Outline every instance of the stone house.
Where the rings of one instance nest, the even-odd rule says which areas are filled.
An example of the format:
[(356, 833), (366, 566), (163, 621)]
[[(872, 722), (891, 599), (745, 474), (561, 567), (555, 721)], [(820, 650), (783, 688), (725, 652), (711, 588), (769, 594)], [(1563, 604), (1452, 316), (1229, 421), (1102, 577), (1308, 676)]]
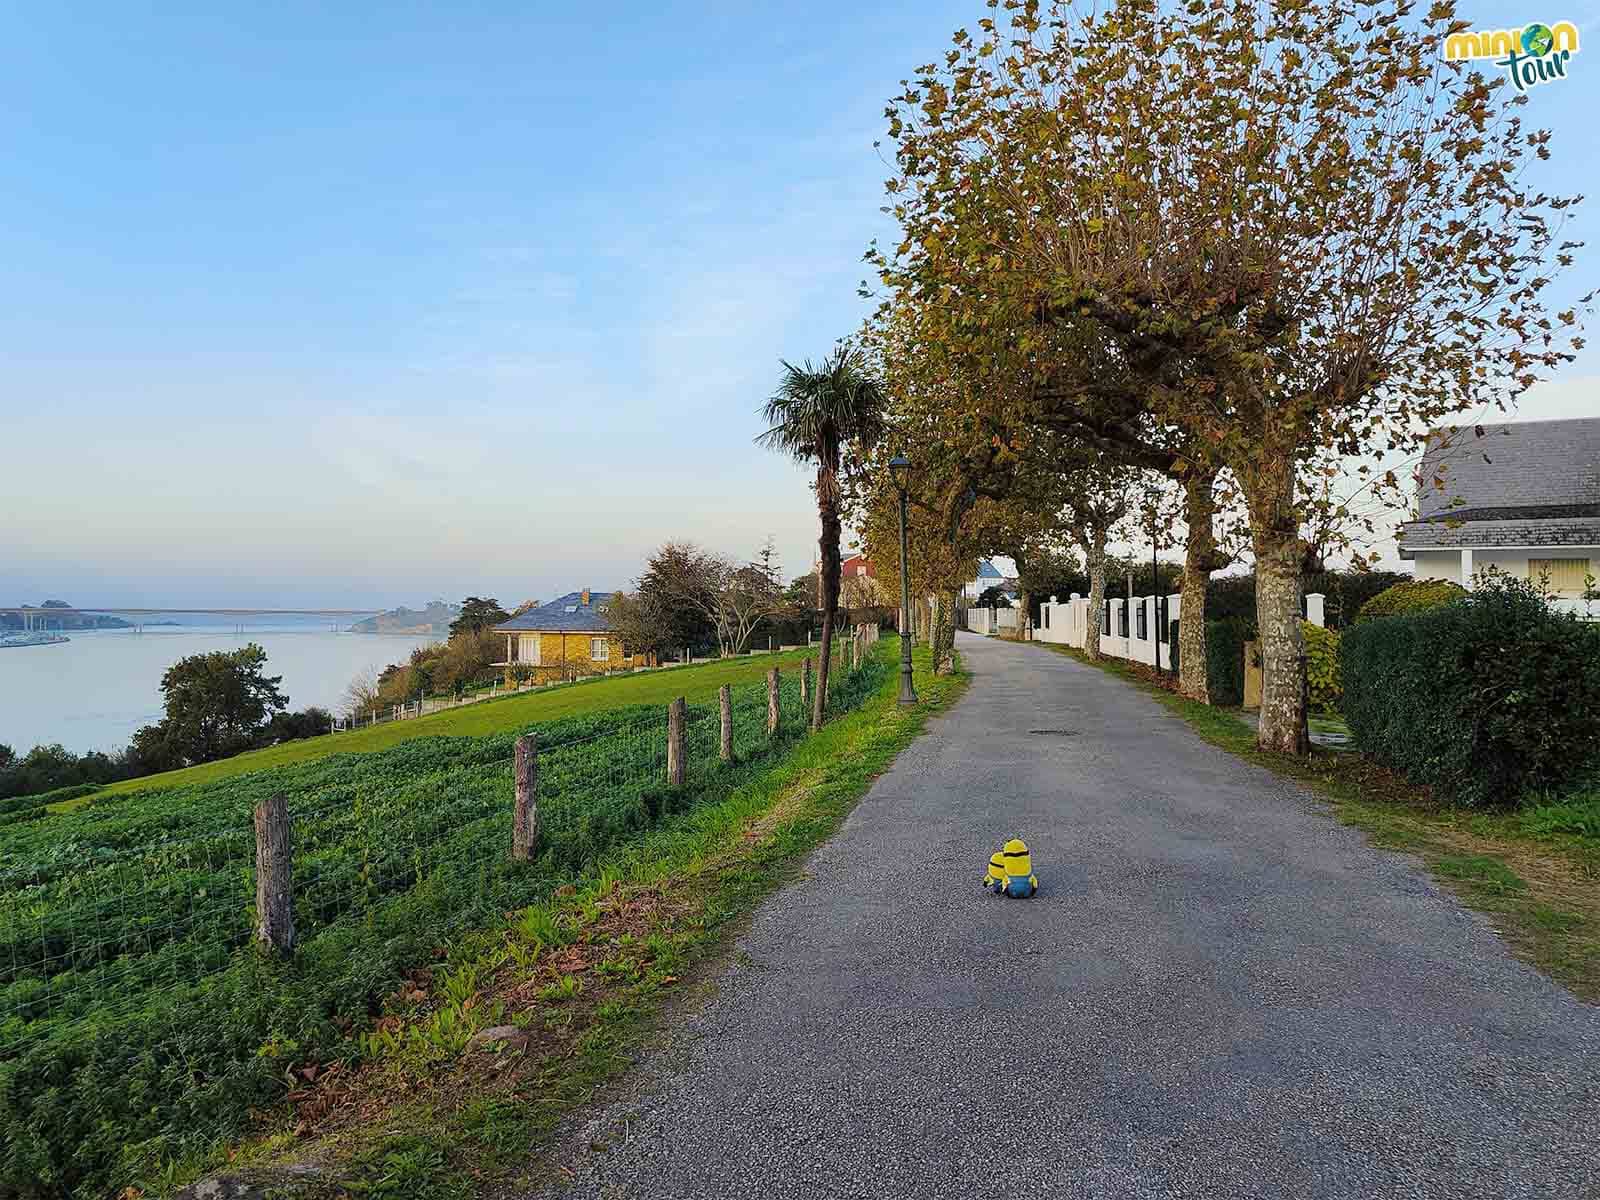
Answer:
[(496, 664), (543, 684), (652, 664), (646, 655), (630, 655), (604, 618), (613, 593), (583, 589), (528, 610), (494, 627), (492, 632), (506, 637), (505, 660)]
[(1488, 425), (1432, 432), (1419, 470), (1417, 516), (1401, 526), (1397, 534), (1400, 557), (1413, 560), (1415, 578), (1447, 580), (1471, 588), (1474, 578), (1492, 569), (1537, 583), (1544, 580), (1561, 601), (1576, 602), (1584, 593), (1589, 576), (1600, 574), (1600, 417)]

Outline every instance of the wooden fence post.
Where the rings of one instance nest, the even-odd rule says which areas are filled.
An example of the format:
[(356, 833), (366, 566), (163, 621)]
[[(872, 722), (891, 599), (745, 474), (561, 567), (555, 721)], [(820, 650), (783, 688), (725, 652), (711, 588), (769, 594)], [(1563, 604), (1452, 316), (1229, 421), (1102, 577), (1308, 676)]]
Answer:
[(669, 703), (668, 711), (667, 772), (669, 785), (676, 787), (683, 785), (685, 776), (684, 741), (686, 710), (686, 698), (680, 697)]
[(767, 730), (769, 737), (775, 735), (778, 729), (780, 716), (779, 697), (779, 669), (775, 667), (768, 672), (767, 678), (768, 708)]
[(808, 656), (802, 659), (802, 668), (800, 684), (800, 699), (802, 711), (806, 710), (809, 698), (811, 674), (811, 660)]
[(293, 951), (294, 939), (292, 896), (292, 832), (285, 795), (278, 793), (259, 803), (254, 810), (256, 865), (257, 944), (260, 948), (270, 953), (288, 954)]
[(720, 757), (723, 762), (733, 762), (733, 752), (731, 686), (724, 683), (719, 690), (720, 722)]
[(538, 783), (537, 736), (529, 734), (517, 738), (514, 749), (515, 798), (513, 823), (512, 858), (521, 861), (531, 861), (538, 844), (539, 822), (537, 805)]

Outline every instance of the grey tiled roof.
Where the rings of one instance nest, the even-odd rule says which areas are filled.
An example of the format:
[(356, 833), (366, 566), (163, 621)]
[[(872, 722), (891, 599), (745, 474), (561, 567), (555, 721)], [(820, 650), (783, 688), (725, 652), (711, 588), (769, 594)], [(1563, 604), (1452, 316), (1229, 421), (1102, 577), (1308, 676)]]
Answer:
[(536, 631), (556, 632), (604, 633), (610, 631), (605, 617), (599, 610), (608, 604), (613, 592), (591, 592), (589, 606), (582, 605), (582, 592), (573, 592), (528, 611), (494, 627), (494, 632)]
[[(1463, 428), (1433, 432), (1421, 465), (1417, 513), (1422, 518), (1446, 515), (1453, 511), (1512, 507), (1600, 505), (1600, 418), (1483, 425)], [(1436, 487), (1433, 481), (1441, 476), (1444, 486)]]
[(1397, 536), (1402, 558), (1416, 550), (1434, 548), (1600, 546), (1600, 417), (1569, 420), (1494, 424), (1432, 432), (1419, 470), (1418, 519), (1402, 524)]
[(1398, 536), (1400, 558), (1411, 558), (1414, 551), (1466, 547), (1492, 549), (1498, 547), (1600, 547), (1600, 519), (1571, 519), (1444, 522), (1410, 522), (1401, 527)]

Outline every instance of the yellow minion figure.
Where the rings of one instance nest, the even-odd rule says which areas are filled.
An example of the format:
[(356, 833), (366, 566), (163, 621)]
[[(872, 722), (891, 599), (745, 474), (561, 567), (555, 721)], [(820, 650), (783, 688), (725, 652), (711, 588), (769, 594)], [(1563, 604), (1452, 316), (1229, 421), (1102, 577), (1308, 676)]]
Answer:
[(1031, 855), (1023, 840), (1014, 838), (1007, 842), (1001, 851), (991, 857), (987, 870), (984, 887), (997, 893), (1019, 898), (1031, 897), (1037, 890), (1038, 882), (1031, 869)]
[(1003, 852), (996, 852), (989, 860), (983, 885), (986, 890), (998, 893), (1004, 890), (1006, 885), (1005, 859)]

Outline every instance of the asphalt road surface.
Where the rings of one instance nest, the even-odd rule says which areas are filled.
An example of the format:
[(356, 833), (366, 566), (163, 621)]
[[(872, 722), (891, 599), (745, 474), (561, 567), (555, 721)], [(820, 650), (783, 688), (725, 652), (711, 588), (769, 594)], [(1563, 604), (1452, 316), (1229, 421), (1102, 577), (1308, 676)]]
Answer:
[[(1483, 919), (1463, 909), (1406, 857), (1373, 849), (1294, 786), (1206, 745), (1147, 697), (1113, 678), (1042, 649), (964, 636), (960, 648), (975, 676), (970, 692), (881, 778), (801, 879), (763, 905), (708, 1004), (640, 1067), (625, 1094), (566, 1139), (567, 1195), (603, 1197), (1600, 1197), (1600, 1023), (1597, 1012), (1508, 955)], [(1029, 842), (1042, 889), (1031, 901), (991, 897), (979, 888), (988, 854), (1019, 834)]]

